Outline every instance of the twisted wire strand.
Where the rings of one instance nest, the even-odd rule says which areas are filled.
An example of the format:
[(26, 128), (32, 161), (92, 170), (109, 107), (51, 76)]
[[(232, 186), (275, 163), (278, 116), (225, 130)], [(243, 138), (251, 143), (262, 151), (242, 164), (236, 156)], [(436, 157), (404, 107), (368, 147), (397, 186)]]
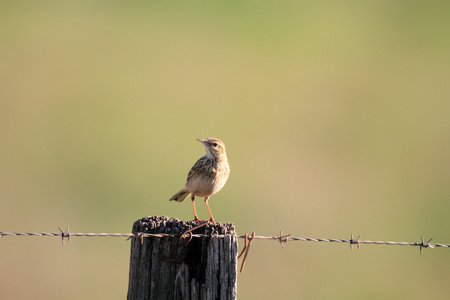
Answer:
[[(269, 240), (276, 240), (284, 243), (290, 241), (322, 242), (335, 243), (365, 244), (384, 245), (415, 246), (428, 247), (433, 248), (437, 247), (450, 248), (450, 244), (435, 243), (423, 242), (406, 242), (384, 241), (376, 241), (353, 239), (343, 239), (321, 238), (298, 237), (282, 236), (261, 236), (255, 235), (252, 239)], [(162, 238), (167, 237), (174, 237), (179, 238), (180, 235), (176, 234), (165, 234), (159, 233), (159, 234), (136, 232), (138, 233), (73, 233), (61, 230), (61, 232), (52, 232), (48, 233), (44, 232), (0, 232), (0, 237), (13, 236), (56, 236), (65, 238), (74, 237), (127, 237), (129, 238), (134, 237), (138, 238), (149, 237), (158, 237)], [(210, 237), (210, 235), (200, 234), (192, 234), (192, 238), (206, 237)], [(240, 239), (245, 238), (245, 235), (236, 235), (235, 237)], [(224, 235), (212, 235), (215, 237), (224, 237)]]

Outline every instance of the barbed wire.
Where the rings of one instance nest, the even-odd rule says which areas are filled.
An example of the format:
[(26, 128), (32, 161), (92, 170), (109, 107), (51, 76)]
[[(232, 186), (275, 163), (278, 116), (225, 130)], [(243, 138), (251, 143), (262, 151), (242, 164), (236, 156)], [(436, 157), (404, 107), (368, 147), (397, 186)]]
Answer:
[[(256, 239), (265, 240), (276, 240), (283, 246), (286, 242), (291, 241), (319, 242), (336, 243), (349, 243), (351, 250), (355, 244), (359, 248), (361, 244), (387, 245), (410, 246), (417, 246), (421, 248), (435, 248), (437, 247), (450, 248), (450, 244), (430, 243), (433, 238), (426, 241), (421, 236), (421, 242), (406, 242), (384, 241), (361, 240), (359, 235), (356, 239), (351, 235), (350, 239), (319, 238), (299, 237), (291, 237), (290, 234), (285, 235), (280, 231), (280, 236), (261, 236), (253, 234), (252, 240)], [(70, 237), (126, 237), (131, 238), (162, 237), (169, 237), (180, 238), (183, 234), (146, 233), (142, 232), (130, 233), (75, 233), (69, 232), (69, 228), (65, 231), (58, 227), (61, 232), (52, 232), (48, 233), (44, 232), (0, 232), (0, 237), (13, 236), (37, 236), (41, 237), (46, 236), (55, 236), (62, 237), (63, 242), (65, 238), (70, 239)], [(192, 238), (207, 237), (211, 237), (211, 235), (200, 234), (191, 234)], [(245, 239), (249, 240), (250, 239), (248, 234), (244, 235), (235, 235), (236, 238)], [(223, 237), (226, 235), (213, 235), (215, 237)]]
[[(303, 237), (291, 237), (291, 234), (283, 235), (281, 229), (278, 236), (257, 236), (254, 231), (249, 237), (249, 234), (241, 235), (233, 235), (237, 238), (242, 238), (246, 240), (243, 248), (238, 256), (238, 259), (244, 256), (243, 260), (241, 264), (240, 273), (243, 272), (245, 264), (251, 245), (254, 239), (269, 240), (277, 240), (283, 249), (285, 242), (292, 241), (319, 242), (336, 243), (349, 243), (351, 251), (356, 244), (359, 249), (361, 244), (378, 245), (418, 246), (420, 250), (420, 254), (423, 255), (423, 248), (434, 248), (439, 247), (450, 248), (450, 244), (429, 243), (433, 238), (426, 241), (421, 236), (421, 242), (406, 242), (380, 241), (360, 240), (361, 234), (355, 239), (351, 233), (350, 239), (313, 238)], [(209, 237), (224, 237), (225, 235), (192, 234), (194, 230), (207, 224), (206, 222), (179, 234), (149, 233), (142, 232), (130, 233), (73, 233), (69, 232), (69, 226), (65, 231), (59, 227), (60, 233), (53, 232), (49, 233), (41, 232), (0, 232), (0, 237), (13, 236), (15, 237), (20, 236), (60, 236), (62, 239), (62, 244), (65, 245), (65, 239), (70, 240), (70, 237), (121, 237), (136, 238), (140, 239), (141, 244), (143, 244), (143, 239), (149, 237), (161, 237), (159, 238), (169, 237), (181, 239), (185, 238), (189, 238), (186, 242), (173, 249), (168, 257), (170, 261), (174, 251), (190, 242), (192, 238)]]

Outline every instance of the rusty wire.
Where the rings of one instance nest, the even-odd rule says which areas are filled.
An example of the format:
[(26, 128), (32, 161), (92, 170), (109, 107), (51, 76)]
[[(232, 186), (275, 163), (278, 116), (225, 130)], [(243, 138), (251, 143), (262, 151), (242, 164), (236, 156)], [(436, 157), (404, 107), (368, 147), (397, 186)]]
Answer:
[(241, 265), (240, 272), (241, 273), (243, 272), (246, 260), (251, 244), (254, 239), (255, 235), (255, 233), (254, 231), (249, 239), (249, 237), (247, 233), (245, 236), (245, 243), (244, 247), (241, 252), (242, 253), (238, 255), (238, 260), (244, 253), (244, 257)]

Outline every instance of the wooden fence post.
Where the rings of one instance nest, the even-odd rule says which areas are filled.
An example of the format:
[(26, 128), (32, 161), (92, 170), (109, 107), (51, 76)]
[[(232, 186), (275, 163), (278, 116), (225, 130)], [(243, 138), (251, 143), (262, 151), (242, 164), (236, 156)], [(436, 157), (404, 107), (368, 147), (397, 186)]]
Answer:
[[(127, 300), (142, 299), (156, 299), (160, 300), (185, 299), (236, 299), (237, 287), (237, 256), (238, 248), (234, 223), (221, 223), (209, 224), (195, 230), (192, 234), (205, 234), (205, 237), (194, 237), (186, 244), (189, 238), (181, 239), (174, 237), (133, 237), (131, 243), (131, 249), (128, 292)], [(178, 235), (185, 231), (194, 227), (199, 224), (191, 221), (184, 221), (163, 216), (144, 217), (133, 224), (132, 232), (176, 234)]]

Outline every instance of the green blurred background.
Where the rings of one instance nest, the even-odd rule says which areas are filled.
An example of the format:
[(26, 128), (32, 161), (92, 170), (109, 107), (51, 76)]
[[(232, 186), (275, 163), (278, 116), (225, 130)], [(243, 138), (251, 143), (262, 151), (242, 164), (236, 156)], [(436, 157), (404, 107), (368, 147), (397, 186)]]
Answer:
[[(277, 235), (280, 229), (295, 236), (342, 238), (362, 234), (362, 239), (419, 242), (421, 235), (439, 243), (450, 243), (450, 30), (450, 2), (400, 1), (242, 1), (166, 2), (144, 1), (1, 1), (0, 14), (0, 232), (58, 232), (57, 227), (70, 226), (70, 232), (130, 232), (133, 221), (148, 215), (164, 215), (185, 219), (194, 217), (189, 201), (180, 204), (166, 201), (183, 186), (188, 170), (205, 151), (195, 138), (217, 137), (225, 141), (232, 170), (227, 186), (209, 202), (216, 221), (235, 222), (239, 234)], [(238, 276), (238, 299), (377, 299), (446, 298), (449, 293), (450, 249), (427, 249), (421, 258), (418, 247), (366, 246), (350, 252), (348, 244), (289, 242), (283, 250), (275, 241), (254, 241), (244, 272)], [(0, 299), (125, 299), (127, 290), (130, 243), (123, 238), (72, 238), (64, 248), (55, 237), (4, 237), (0, 239)], [(207, 211), (201, 199), (197, 204), (200, 217), (207, 218)]]

